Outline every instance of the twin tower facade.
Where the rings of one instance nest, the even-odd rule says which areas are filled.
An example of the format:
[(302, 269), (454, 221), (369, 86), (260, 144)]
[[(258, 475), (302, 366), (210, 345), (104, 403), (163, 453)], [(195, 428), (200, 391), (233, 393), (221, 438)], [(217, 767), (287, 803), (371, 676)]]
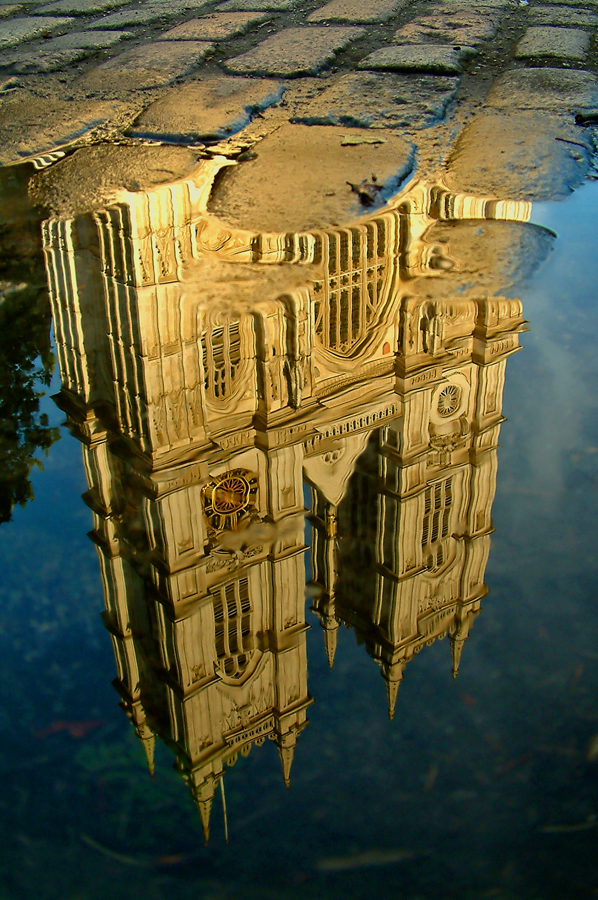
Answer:
[[(91, 509), (104, 593), (104, 623), (112, 638), (121, 704), (144, 746), (152, 769), (155, 737), (169, 744), (200, 812), (207, 839), (212, 801), (226, 767), (268, 738), (276, 743), (287, 785), (297, 741), (307, 721), (306, 589), (332, 666), (340, 623), (354, 629), (383, 674), (391, 718), (406, 665), (425, 645), (447, 636), (456, 676), (463, 646), (484, 595), (506, 359), (518, 349), (523, 322), (520, 300), (503, 297), (491, 261), (529, 220), (530, 204), (452, 194), (438, 181), (414, 181), (386, 207), (348, 225), (306, 233), (260, 234), (229, 227), (206, 211), (213, 180), (226, 159), (203, 160), (190, 177), (146, 191), (122, 191), (111, 207), (70, 219), (50, 219), (42, 226), (62, 383), (57, 400), (82, 446), (88, 489), (83, 499)], [(491, 259), (480, 281), (467, 270), (471, 247)]]

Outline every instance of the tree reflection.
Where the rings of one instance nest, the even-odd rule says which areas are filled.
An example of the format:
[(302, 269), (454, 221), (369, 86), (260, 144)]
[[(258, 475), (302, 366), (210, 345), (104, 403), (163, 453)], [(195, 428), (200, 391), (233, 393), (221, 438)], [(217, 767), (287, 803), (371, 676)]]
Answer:
[[(42, 258), (39, 251), (39, 223), (26, 203), (14, 203), (15, 183), (19, 173), (7, 172), (0, 181), (0, 198), (4, 214), (0, 229), (0, 523), (10, 521), (15, 504), (25, 505), (33, 496), (30, 474), (33, 466), (41, 467), (38, 450), (46, 453), (59, 436), (58, 429), (50, 426), (47, 415), (40, 411), (40, 398), (44, 395), (43, 386), (49, 385), (54, 365), (50, 341), (50, 309)], [(5, 204), (9, 186), (12, 202)]]

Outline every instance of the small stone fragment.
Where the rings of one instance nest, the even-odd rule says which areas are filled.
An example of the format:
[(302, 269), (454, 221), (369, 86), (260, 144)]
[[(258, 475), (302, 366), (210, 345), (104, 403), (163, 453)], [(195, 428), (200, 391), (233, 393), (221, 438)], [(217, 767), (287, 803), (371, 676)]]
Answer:
[(308, 16), (308, 22), (337, 21), (359, 23), (382, 22), (396, 14), (405, 4), (406, 0), (331, 0), (325, 5)]
[(490, 106), (501, 108), (574, 110), (598, 107), (598, 79), (590, 72), (553, 68), (539, 68), (513, 70), (504, 74), (493, 86), (488, 95), (487, 101)]
[(457, 74), (462, 71), (463, 59), (476, 54), (474, 48), (462, 48), (456, 49), (447, 45), (424, 44), (418, 45), (403, 44), (390, 47), (383, 48), (372, 53), (359, 63), (358, 68), (363, 69), (398, 71), (415, 71), (445, 74)]
[(590, 38), (588, 34), (578, 29), (539, 26), (528, 29), (516, 46), (516, 57), (525, 58), (551, 57), (563, 60), (583, 60), (587, 54), (589, 48)]
[(222, 64), (231, 72), (280, 76), (290, 76), (314, 74), (335, 57), (336, 53), (364, 34), (364, 29), (355, 27), (327, 27), (310, 26), (286, 29), (268, 38), (252, 50)]
[(0, 22), (0, 49), (19, 45), (20, 43), (42, 37), (70, 24), (74, 19), (67, 17), (38, 17), (18, 18)]
[(218, 140), (231, 135), (248, 124), (253, 114), (279, 101), (284, 89), (282, 85), (274, 81), (216, 75), (212, 75), (174, 89), (149, 106), (137, 119), (131, 130), (131, 135), (181, 142)]
[(228, 13), (218, 12), (185, 22), (171, 29), (160, 36), (159, 40), (203, 40), (214, 41), (225, 40), (231, 37), (244, 33), (252, 26), (269, 18), (271, 13), (265, 12), (246, 12), (241, 11)]

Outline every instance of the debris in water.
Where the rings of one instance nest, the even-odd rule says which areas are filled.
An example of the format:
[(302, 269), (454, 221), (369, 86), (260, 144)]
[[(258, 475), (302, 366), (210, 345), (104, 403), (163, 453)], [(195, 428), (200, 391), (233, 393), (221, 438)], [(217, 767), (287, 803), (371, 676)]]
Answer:
[(323, 872), (332, 872), (347, 871), (369, 867), (384, 866), (406, 861), (415, 857), (414, 851), (406, 849), (398, 850), (373, 850), (344, 857), (327, 857), (317, 862), (316, 869)]
[(574, 833), (588, 830), (596, 826), (598, 818), (595, 814), (591, 814), (587, 818), (585, 822), (568, 825), (552, 825), (540, 827), (538, 830), (543, 833), (548, 834)]
[(587, 747), (586, 758), (588, 762), (598, 762), (598, 733), (595, 733), (590, 739)]
[(377, 182), (376, 176), (372, 176), (372, 182), (365, 180), (358, 185), (348, 182), (347, 183), (353, 192), (355, 192), (358, 196), (363, 206), (370, 206), (375, 203), (379, 196), (382, 188)]
[(55, 720), (50, 726), (35, 733), (36, 739), (43, 739), (58, 733), (66, 731), (72, 738), (79, 739), (86, 737), (89, 733), (105, 724), (103, 720), (68, 721), (62, 720)]
[(342, 138), (341, 146), (357, 146), (365, 144), (379, 144), (386, 143), (386, 138), (379, 136), (366, 135), (362, 136), (347, 136)]

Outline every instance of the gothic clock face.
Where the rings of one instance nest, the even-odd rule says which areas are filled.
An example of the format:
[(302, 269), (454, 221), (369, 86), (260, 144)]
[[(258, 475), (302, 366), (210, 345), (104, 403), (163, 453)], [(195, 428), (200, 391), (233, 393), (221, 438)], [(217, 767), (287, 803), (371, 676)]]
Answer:
[(226, 530), (234, 530), (244, 516), (251, 512), (257, 491), (257, 476), (245, 470), (237, 469), (226, 473), (213, 479), (204, 486), (202, 496), (204, 511), (210, 527), (215, 532)]

